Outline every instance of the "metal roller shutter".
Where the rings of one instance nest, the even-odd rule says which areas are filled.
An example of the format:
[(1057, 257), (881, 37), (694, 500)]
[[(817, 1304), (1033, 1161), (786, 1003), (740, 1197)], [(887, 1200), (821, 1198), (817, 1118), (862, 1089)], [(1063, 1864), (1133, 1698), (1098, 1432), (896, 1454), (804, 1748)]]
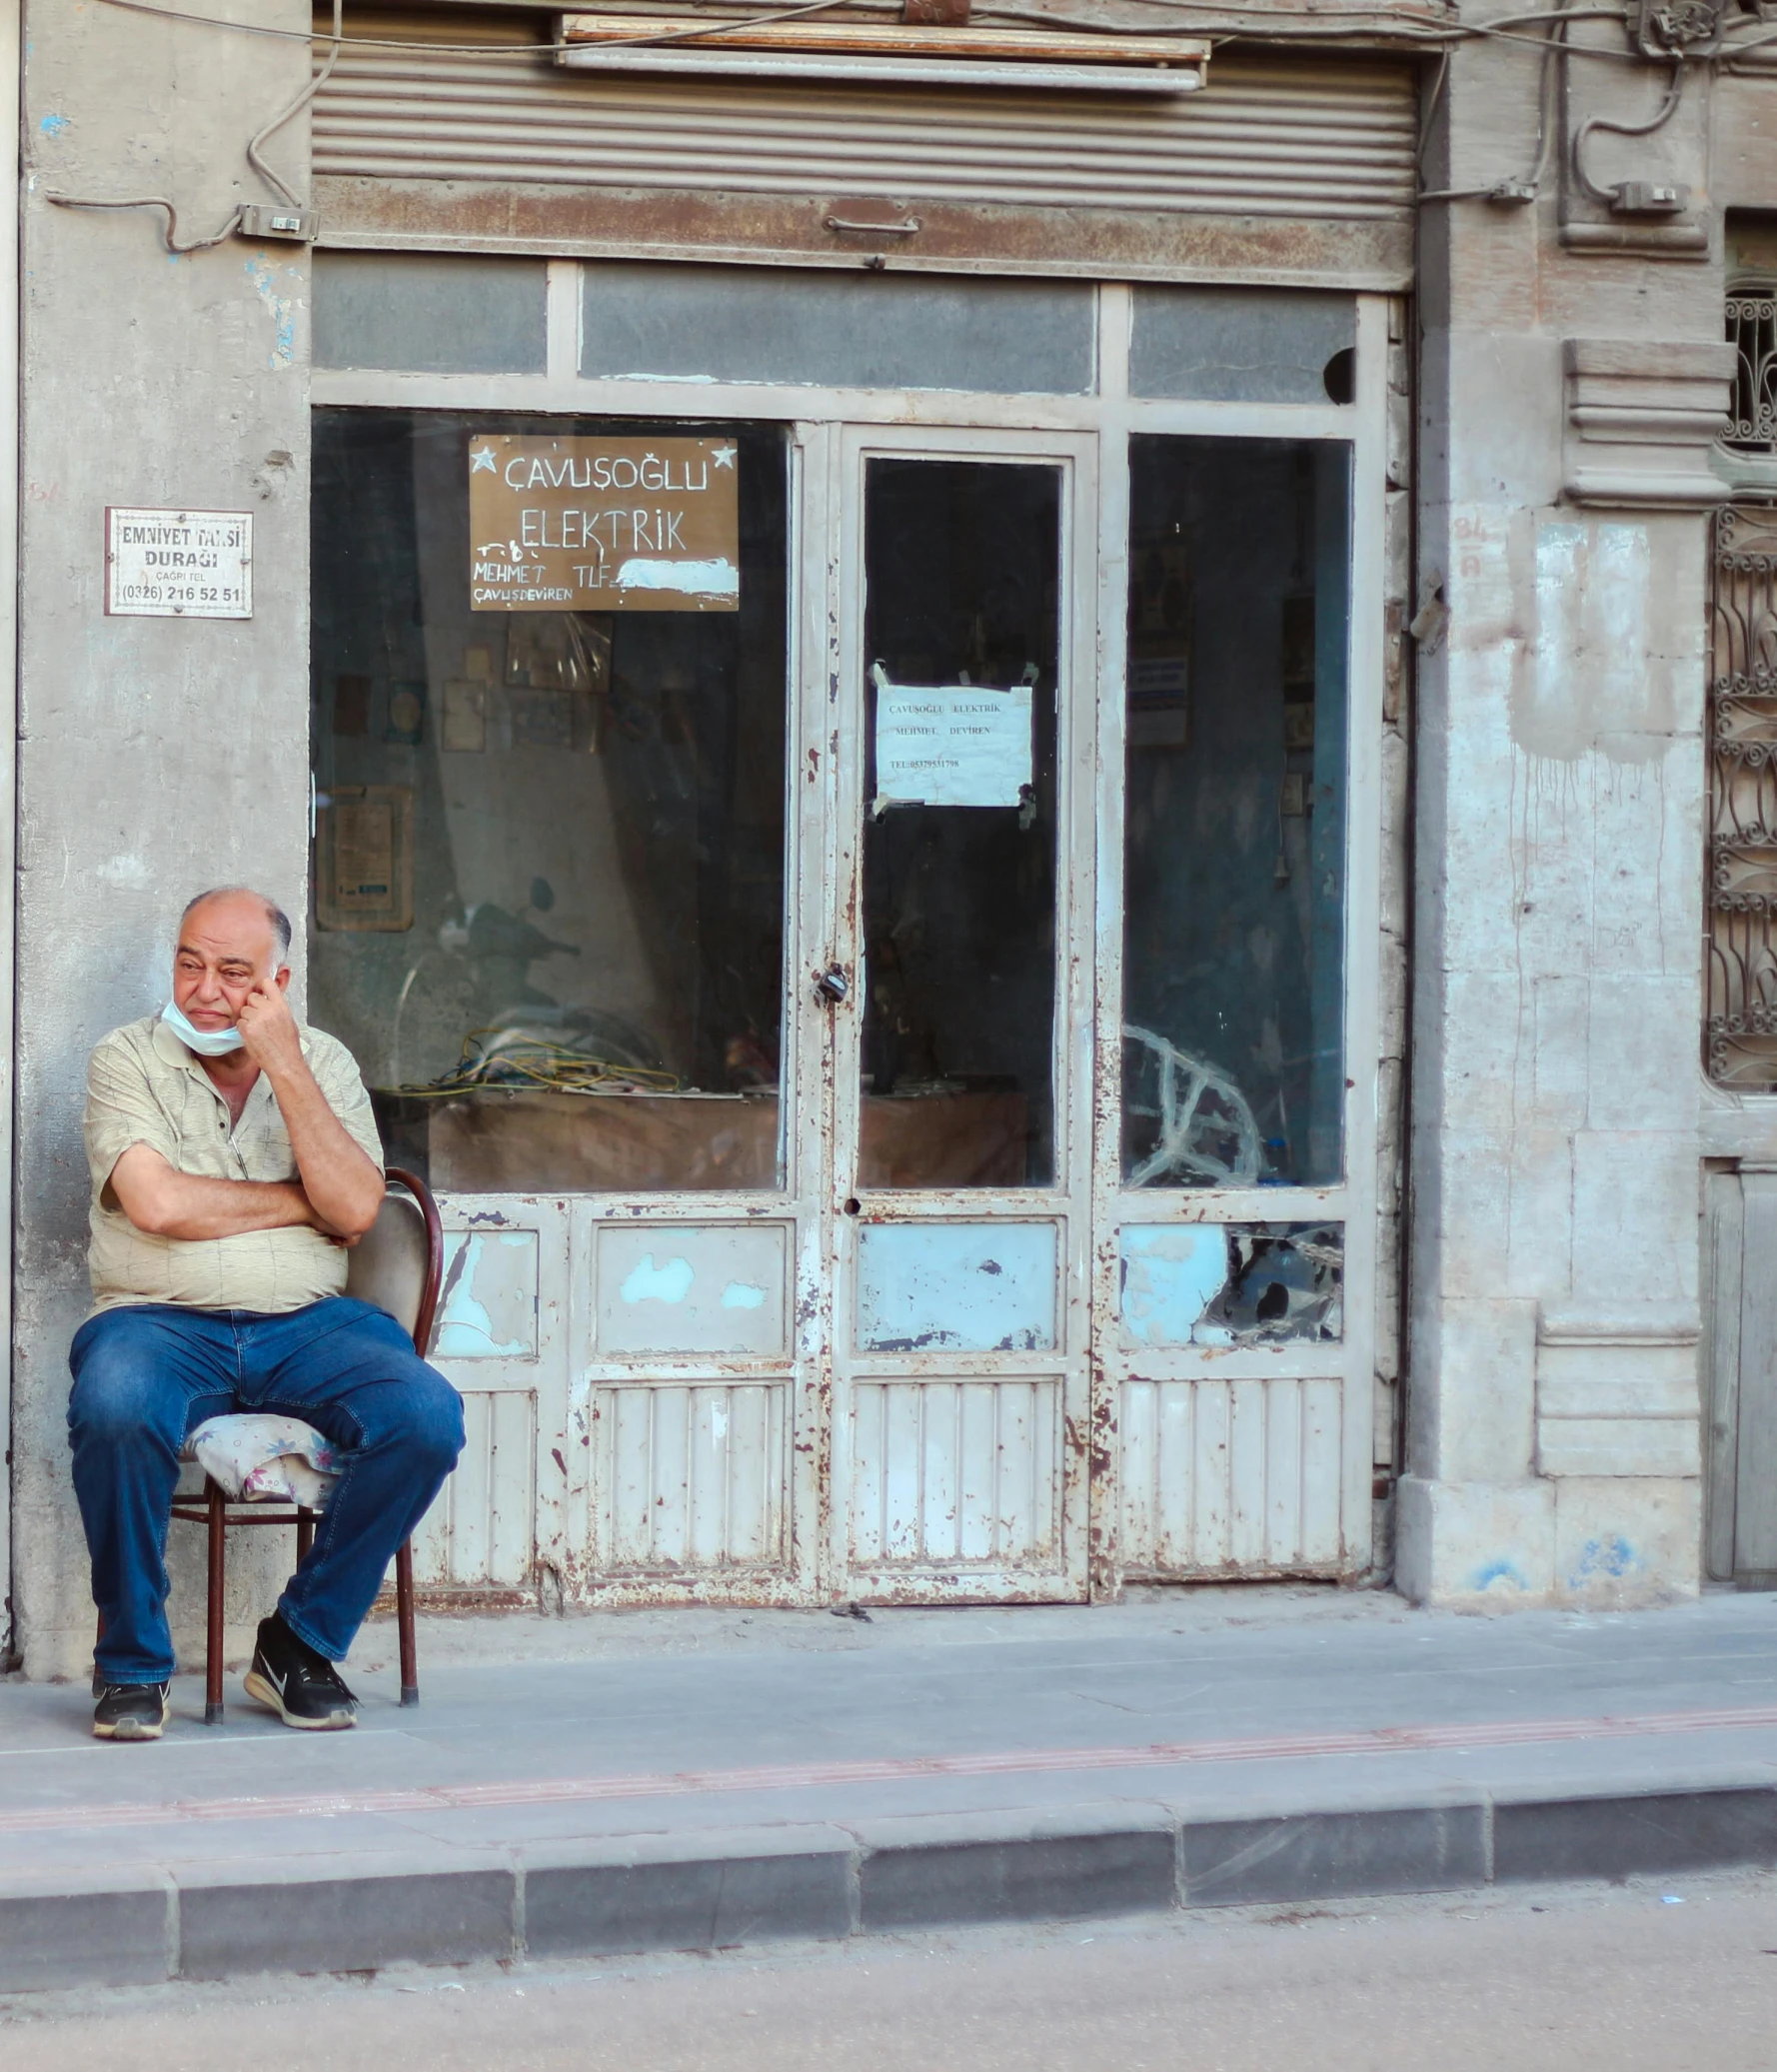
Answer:
[[(1094, 253), (1112, 271), (1274, 279), (1336, 277), (1353, 285), (1395, 285), (1409, 264), (1416, 127), (1415, 79), (1407, 64), (1308, 57), (1215, 56), (1201, 94), (1155, 97), (804, 85), (571, 73), (519, 50), (537, 31), (504, 18), (353, 17), (351, 35), (431, 42), (426, 52), (347, 47), (313, 106), (314, 167), (330, 243), (412, 242), (599, 250), (634, 245), (858, 263), (809, 212), (838, 197), (919, 209), (920, 237), (894, 249), (894, 263), (1089, 271)], [(470, 43), (514, 47), (514, 57), (452, 49)], [(564, 209), (563, 189), (604, 202)], [(455, 183), (450, 202), (421, 183)]]

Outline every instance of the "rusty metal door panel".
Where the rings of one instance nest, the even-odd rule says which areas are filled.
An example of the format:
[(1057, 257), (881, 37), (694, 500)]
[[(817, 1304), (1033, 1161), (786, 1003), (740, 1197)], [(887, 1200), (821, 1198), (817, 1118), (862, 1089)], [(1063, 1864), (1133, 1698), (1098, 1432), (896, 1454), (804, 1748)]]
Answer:
[(423, 1592), (436, 1601), (530, 1601), (566, 1563), (564, 1534), (568, 1439), (569, 1216), (563, 1201), (517, 1196), (450, 1196), (440, 1200), (446, 1231), (446, 1269), (433, 1360), (463, 1394), (467, 1443), (457, 1468), (416, 1538), (417, 1577)]
[(594, 1350), (601, 1355), (708, 1354), (787, 1360), (790, 1355), (788, 1305), (790, 1226), (783, 1224), (668, 1225), (651, 1222), (600, 1227), (595, 1238)]
[(1057, 1230), (1053, 1223), (1012, 1224), (869, 1223), (859, 1230), (857, 1342), (862, 1352), (1052, 1350), (1056, 1344), (1056, 1303), (1059, 1284)]
[(1025, 1379), (859, 1381), (852, 1387), (851, 1558), (856, 1571), (881, 1574), (904, 1567), (914, 1591), (917, 1571), (937, 1571), (964, 1585), (969, 1568), (1060, 1582), (1060, 1381), (1053, 1375)]
[(1338, 1458), (1342, 1434), (1343, 1384), (1337, 1377), (1229, 1381), (1129, 1379), (1121, 1390), (1121, 1546), (1125, 1573), (1133, 1577), (1211, 1578), (1228, 1575), (1337, 1575), (1344, 1563), (1336, 1474), (1324, 1469)]
[(593, 1564), (600, 1578), (688, 1582), (786, 1569), (790, 1382), (650, 1384), (597, 1388), (593, 1398), (595, 1512), (592, 1543)]

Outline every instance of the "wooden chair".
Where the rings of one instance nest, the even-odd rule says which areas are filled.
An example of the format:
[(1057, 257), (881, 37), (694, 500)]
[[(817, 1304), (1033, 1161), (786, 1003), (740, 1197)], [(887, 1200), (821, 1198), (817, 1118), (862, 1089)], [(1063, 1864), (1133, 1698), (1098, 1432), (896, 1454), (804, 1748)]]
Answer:
[[(411, 1334), (417, 1351), (424, 1357), (431, 1343), (442, 1283), (443, 1235), (438, 1209), (426, 1182), (408, 1171), (391, 1167), (385, 1175), (390, 1186), (374, 1226), (351, 1252), (346, 1292), (388, 1310)], [(224, 1620), (227, 1528), (231, 1525), (295, 1525), (299, 1562), (312, 1546), (316, 1513), (303, 1506), (232, 1498), (208, 1475), (201, 1490), (176, 1495), (171, 1516), (208, 1527), (208, 1568), (205, 1724), (223, 1721)], [(395, 1560), (402, 1707), (419, 1702), (411, 1539), (401, 1546)]]

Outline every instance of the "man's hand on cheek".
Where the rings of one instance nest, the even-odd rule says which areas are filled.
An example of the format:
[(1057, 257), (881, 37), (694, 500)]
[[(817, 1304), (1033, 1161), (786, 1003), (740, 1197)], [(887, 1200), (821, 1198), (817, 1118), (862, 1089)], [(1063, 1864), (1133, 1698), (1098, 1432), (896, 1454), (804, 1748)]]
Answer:
[(300, 1037), (283, 991), (274, 982), (257, 982), (240, 1009), (237, 1026), (249, 1056), (264, 1070), (271, 1074), (301, 1063)]

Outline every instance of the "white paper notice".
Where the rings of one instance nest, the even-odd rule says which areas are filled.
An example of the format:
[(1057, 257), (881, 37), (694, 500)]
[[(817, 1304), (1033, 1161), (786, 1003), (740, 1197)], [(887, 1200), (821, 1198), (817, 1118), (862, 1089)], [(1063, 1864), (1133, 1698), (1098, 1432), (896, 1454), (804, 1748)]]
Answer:
[(1001, 689), (954, 686), (924, 688), (895, 685), (879, 676), (876, 725), (877, 809), (897, 804), (979, 807), (1017, 807), (1032, 780), (1031, 690), (1027, 684)]

